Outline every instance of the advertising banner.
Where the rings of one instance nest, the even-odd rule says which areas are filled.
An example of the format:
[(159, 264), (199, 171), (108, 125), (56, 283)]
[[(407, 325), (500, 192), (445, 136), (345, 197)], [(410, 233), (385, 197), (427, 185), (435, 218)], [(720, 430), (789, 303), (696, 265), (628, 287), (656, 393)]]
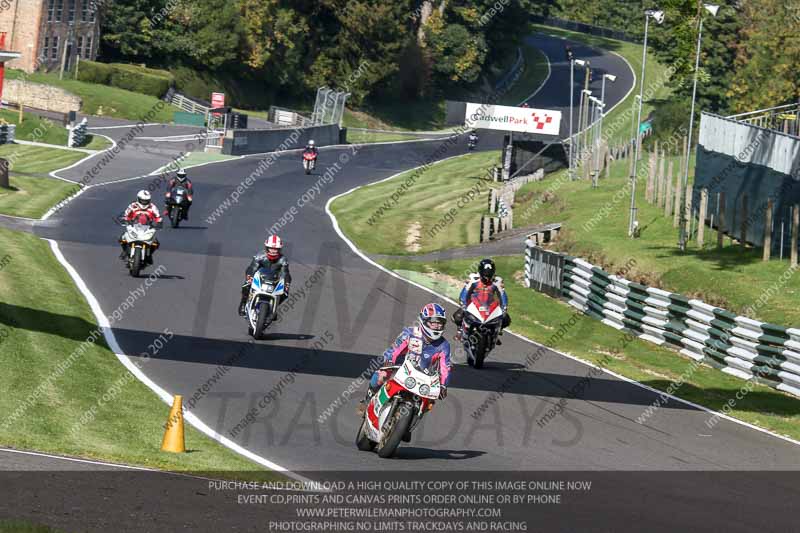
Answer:
[(530, 261), (528, 277), (531, 288), (555, 298), (560, 298), (561, 296), (564, 262), (564, 256), (560, 254), (547, 251), (537, 247), (529, 247)]
[(469, 127), (479, 129), (487, 129), (531, 133), (558, 136), (560, 131), (561, 115), (560, 111), (471, 103), (466, 103), (465, 124)]

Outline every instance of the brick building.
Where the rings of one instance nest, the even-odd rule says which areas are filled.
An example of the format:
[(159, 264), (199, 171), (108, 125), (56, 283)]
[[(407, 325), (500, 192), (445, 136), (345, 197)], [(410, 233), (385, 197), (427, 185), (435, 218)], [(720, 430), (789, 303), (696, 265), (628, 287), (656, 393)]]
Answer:
[(99, 44), (99, 24), (97, 14), (98, 7), (106, 0), (0, 0), (0, 32), (7, 32), (6, 48), (21, 52), (22, 58), (9, 62), (7, 66), (31, 72), (37, 69), (56, 70), (60, 68), (66, 50), (66, 69), (73, 67), (77, 58), (95, 60)]

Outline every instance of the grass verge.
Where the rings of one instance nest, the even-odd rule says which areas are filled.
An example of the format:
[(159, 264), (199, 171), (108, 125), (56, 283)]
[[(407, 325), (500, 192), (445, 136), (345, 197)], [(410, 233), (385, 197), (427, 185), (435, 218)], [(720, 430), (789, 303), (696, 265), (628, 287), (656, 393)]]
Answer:
[[(363, 250), (376, 254), (398, 254), (421, 253), (479, 242), (481, 214), (487, 211), (489, 189), (497, 185), (485, 179), (489, 169), (497, 164), (499, 151), (473, 153), (434, 165), (422, 172), (410, 171), (384, 182), (363, 187), (352, 193), (333, 202), (331, 208), (343, 230), (354, 238)], [(392, 194), (398, 195), (402, 184), (415, 175), (412, 186), (406, 188), (396, 205), (392, 201)]]
[[(0, 213), (8, 215), (31, 218), (39, 218), (53, 205), (70, 195), (75, 188), (74, 184), (48, 177), (48, 172), (68, 166), (86, 157), (84, 153), (62, 149), (25, 145), (2, 145), (0, 149), (0, 157), (7, 158), (11, 163), (10, 183), (11, 189), (0, 188)], [(26, 174), (37, 174), (38, 176), (24, 175)]]
[(520, 78), (516, 81), (507, 94), (503, 95), (498, 103), (502, 105), (517, 106), (520, 104), (539, 88), (547, 75), (548, 71), (547, 59), (543, 52), (534, 47), (525, 45), (522, 48), (525, 64), (524, 70)]
[[(525, 287), (521, 282), (524, 256), (496, 257), (498, 271), (505, 279), (514, 322), (511, 327), (513, 331), (550, 347), (604, 367), (664, 392), (680, 380), (684, 383), (673, 393), (677, 396), (715, 410), (721, 410), (728, 400), (734, 398), (745, 382), (710, 367), (693, 365), (692, 361), (672, 351), (638, 339), (623, 344), (624, 334), (580, 313), (574, 327), (568, 328), (564, 337), (554, 342), (550, 339), (563, 323), (569, 322), (577, 310), (560, 301), (552, 299)], [(800, 439), (800, 400), (765, 386), (755, 385), (752, 391), (736, 402), (730, 416), (796, 439)], [(442, 261), (427, 263), (398, 259), (381, 262), (385, 266), (433, 289), (456, 298), (463, 283), (463, 274), (473, 266), (470, 260)], [(610, 347), (625, 345), (624, 350), (609, 357)], [(651, 416), (658, 417), (657, 411)]]
[(69, 79), (59, 80), (58, 74), (52, 73), (40, 73), (26, 74), (18, 70), (8, 69), (6, 75), (11, 79), (23, 78), (32, 82), (59, 87), (76, 95), (82, 99), (82, 105), (81, 112), (85, 114), (132, 120), (139, 120), (147, 116), (148, 122), (170, 123), (177, 108), (169, 105), (157, 110), (160, 100), (155, 97), (108, 86), (83, 82)]
[[(16, 125), (15, 139), (63, 146), (67, 146), (68, 140), (68, 129), (46, 118), (42, 118), (31, 113), (25, 113), (22, 124), (19, 123), (19, 112), (0, 110), (0, 121)], [(92, 150), (102, 150), (112, 145), (105, 137), (88, 135), (85, 148)]]
[(402, 141), (409, 140), (419, 140), (424, 138), (417, 135), (399, 133), (375, 132), (349, 129), (347, 133), (347, 139), (349, 144), (362, 144), (382, 142)]
[[(563, 172), (538, 183), (529, 184), (518, 190), (514, 222), (520, 225), (549, 222), (564, 222), (564, 232), (554, 247), (612, 269), (635, 257), (637, 268), (627, 276), (643, 283), (697, 298), (739, 314), (786, 326), (800, 326), (800, 310), (796, 304), (800, 292), (800, 277), (789, 265), (787, 252), (783, 261), (776, 259), (764, 263), (761, 248), (743, 248), (724, 237), (722, 249), (716, 249), (717, 232), (706, 227), (703, 247), (698, 247), (696, 238), (690, 239), (686, 252), (678, 250), (678, 229), (673, 227), (673, 217), (664, 217), (664, 209), (645, 202), (645, 180), (638, 181), (636, 202), (642, 237), (635, 239), (627, 239), (630, 195), (626, 188), (628, 181), (628, 160), (612, 163), (610, 178), (601, 180), (598, 189), (592, 189), (591, 184), (582, 180), (570, 181), (563, 179)], [(679, 158), (672, 158), (677, 169)], [(643, 162), (647, 166), (647, 153)]]
[[(54, 258), (47, 243), (32, 235), (0, 229), (0, 249), (6, 258), (0, 277), (0, 340), (3, 356), (0, 360), (0, 380), (3, 390), (15, 392), (0, 395), (0, 445), (177, 471), (236, 472), (263, 472), (269, 476), (273, 475), (188, 426), (186, 430), (186, 446), (192, 453), (176, 454), (159, 451), (163, 429), (169, 410), (147, 387), (132, 377), (101, 339), (93, 343), (86, 340), (97, 326), (88, 305), (74, 286), (68, 274)], [(40, 384), (53, 377), (56, 366), (76, 353), (60, 377), (50, 380), (50, 386), (36, 392)], [(31, 394), (36, 399), (22, 416), (10, 423), (10, 416)], [(112, 402), (97, 402), (116, 383), (123, 383)], [(94, 416), (77, 431), (71, 430), (83, 415), (93, 412)]]

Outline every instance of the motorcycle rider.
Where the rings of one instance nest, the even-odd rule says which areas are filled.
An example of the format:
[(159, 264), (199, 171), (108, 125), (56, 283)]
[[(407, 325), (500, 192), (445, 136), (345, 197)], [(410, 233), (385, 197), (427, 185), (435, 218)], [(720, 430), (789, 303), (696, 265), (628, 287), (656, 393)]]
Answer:
[(289, 263), (283, 255), (281, 251), (283, 243), (280, 237), (276, 235), (270, 235), (264, 243), (264, 252), (254, 256), (245, 273), (245, 280), (241, 288), (241, 299), (238, 311), (240, 316), (245, 316), (245, 307), (249, 294), (253, 276), (257, 270), (263, 267), (279, 267), (283, 269), (285, 284), (285, 290), (278, 303), (282, 303), (288, 297), (290, 285), (292, 280), (289, 268)]
[(477, 144), (478, 140), (477, 130), (472, 130), (469, 135), (468, 140), (468, 142), (472, 144), (473, 146)]
[[(476, 296), (481, 305), (489, 305), (496, 297), (503, 311), (503, 318), (499, 333), (502, 336), (503, 329), (510, 325), (510, 317), (507, 310), (508, 306), (508, 300), (503, 283), (502, 278), (496, 277), (496, 266), (492, 259), (486, 258), (479, 261), (478, 272), (470, 275), (460, 294), (461, 307), (453, 313), (453, 320), (459, 328), (456, 338), (460, 340), (461, 330), (464, 314), (473, 296)], [(497, 344), (502, 345), (501, 341), (498, 337)]]
[[(135, 220), (140, 220), (144, 222), (154, 224), (156, 228), (162, 228), (162, 218), (158, 209), (152, 201), (150, 192), (146, 190), (140, 190), (137, 194), (137, 199), (127, 207), (123, 215), (123, 219), (127, 222), (131, 222)], [(123, 242), (124, 232), (119, 239), (122, 249), (119, 259), (124, 260), (128, 258), (130, 251), (130, 243)], [(153, 250), (157, 249), (159, 245), (158, 239), (154, 238), (153, 243)], [(147, 263), (152, 265), (152, 253), (147, 258)]]
[[(452, 368), (450, 344), (443, 336), (447, 319), (445, 310), (440, 304), (430, 303), (423, 307), (418, 316), (418, 322), (416, 326), (404, 327), (392, 345), (387, 348), (383, 355), (384, 364), (399, 365), (409, 356), (417, 358), (420, 368), (425, 369), (434, 365), (438, 365), (441, 388), (439, 399), (445, 399)], [(363, 415), (370, 398), (384, 383), (390, 377), (386, 371), (377, 370), (372, 375), (366, 397), (359, 406), (359, 413)]]
[(188, 221), (189, 211), (193, 202), (193, 185), (186, 172), (184, 169), (179, 169), (177, 172), (175, 177), (169, 181), (165, 195), (165, 210), (168, 217), (171, 217), (171, 199), (176, 187), (181, 186), (187, 189), (188, 193), (186, 197), (187, 202), (184, 213), (184, 219)]
[(318, 155), (318, 149), (315, 144), (315, 141), (312, 139), (310, 139), (307, 144), (304, 150), (303, 155), (307, 154), (311, 154)]

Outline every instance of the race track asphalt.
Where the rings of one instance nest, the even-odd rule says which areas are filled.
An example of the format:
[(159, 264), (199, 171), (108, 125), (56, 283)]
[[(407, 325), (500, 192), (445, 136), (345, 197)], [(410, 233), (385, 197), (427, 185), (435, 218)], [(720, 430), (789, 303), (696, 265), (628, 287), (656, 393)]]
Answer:
[[(141, 360), (144, 373), (168, 392), (198, 399), (190, 410), (218, 432), (282, 467), (310, 474), (337, 471), (425, 470), (430, 471), (773, 470), (798, 469), (797, 445), (723, 418), (711, 430), (706, 423), (712, 414), (671, 399), (642, 424), (636, 421), (659, 394), (508, 334), (481, 371), (466, 367), (461, 347), (454, 348), (456, 362), (449, 397), (437, 406), (409, 444), (402, 445), (395, 460), (380, 460), (375, 454), (358, 452), (353, 442), (360, 421), (354, 411), (365, 386), (357, 381), (372, 359), (382, 352), (425, 303), (441, 299), (383, 272), (355, 253), (335, 230), (324, 206), (331, 197), (425, 163), (444, 141), (324, 149), (314, 176), (304, 176), (297, 153), (280, 156), (226, 211), (209, 218), (259, 165), (261, 157), (250, 157), (192, 169), (196, 195), (190, 222), (176, 230), (166, 228), (158, 234), (162, 245), (154, 263), (164, 266), (163, 275), (149, 287), (129, 276), (117, 258), (119, 229), (111, 221), (148, 180), (128, 181), (88, 190), (56, 215), (61, 224), (37, 227), (39, 235), (57, 240), (65, 257), (77, 270), (108, 316), (139, 287), (145, 292), (113, 327), (124, 352)], [(236, 313), (243, 272), (270, 227), (283, 218), (287, 223), (279, 228), (292, 269), (294, 298), (264, 341), (250, 343), (245, 322)], [(567, 66), (554, 63), (551, 78), (530, 104), (544, 107), (565, 97), (560, 81)], [(665, 476), (658, 491), (666, 503), (683, 501), (687, 488), (683, 482)], [(151, 358), (139, 357), (165, 329), (173, 338)], [(713, 490), (691, 495), (696, 506), (715, 498)], [(448, 157), (466, 152), (463, 138), (440, 156)], [(610, 101), (628, 92), (618, 83), (619, 92), (610, 93)], [(355, 382), (359, 391), (347, 398), (345, 392)], [(424, 188), (424, 174), (415, 186)], [(293, 205), (297, 212), (286, 218)]]

